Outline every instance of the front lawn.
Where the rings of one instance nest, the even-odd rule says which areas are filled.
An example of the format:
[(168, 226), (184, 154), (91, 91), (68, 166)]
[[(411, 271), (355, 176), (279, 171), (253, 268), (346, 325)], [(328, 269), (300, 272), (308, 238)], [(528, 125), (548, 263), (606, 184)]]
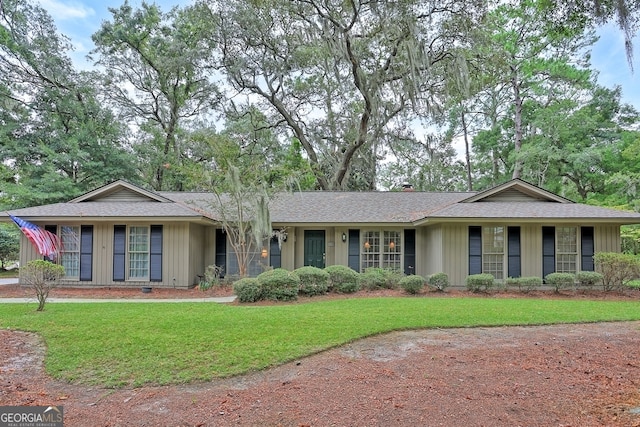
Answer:
[(367, 336), (402, 329), (551, 324), (558, 323), (640, 320), (640, 301), (608, 301), (529, 299), (435, 298), (354, 298), (304, 304), (261, 306), (228, 306), (212, 303), (93, 303), (81, 304), (49, 303), (44, 312), (35, 312), (35, 304), (0, 304), (0, 327), (38, 332), (47, 344), (46, 369), (54, 377), (68, 381), (112, 387), (183, 383), (231, 376), (276, 365)]

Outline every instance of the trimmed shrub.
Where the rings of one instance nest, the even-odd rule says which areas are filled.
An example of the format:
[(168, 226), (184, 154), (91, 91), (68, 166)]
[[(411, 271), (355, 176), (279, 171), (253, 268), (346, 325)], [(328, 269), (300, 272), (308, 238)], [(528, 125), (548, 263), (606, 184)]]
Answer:
[(356, 292), (360, 289), (359, 282), (359, 273), (349, 267), (341, 265), (333, 265), (325, 267), (325, 271), (329, 274), (328, 285), (328, 290), (340, 293), (351, 293)]
[(37, 311), (43, 311), (47, 299), (50, 291), (57, 286), (58, 280), (65, 275), (65, 270), (63, 266), (44, 260), (31, 260), (20, 271), (20, 278), (25, 283), (35, 292), (38, 303)]
[(367, 268), (360, 276), (360, 281), (361, 287), (367, 290), (386, 289), (396, 289), (402, 276), (399, 272), (392, 270), (380, 268)]
[(411, 275), (403, 277), (399, 282), (399, 285), (406, 293), (411, 294), (416, 294), (420, 292), (424, 287), (425, 283), (425, 279), (421, 276), (417, 275)]
[(329, 273), (319, 268), (311, 266), (306, 266), (294, 270), (300, 279), (299, 293), (310, 296), (326, 294), (328, 290)]
[(449, 279), (447, 273), (439, 272), (441, 273), (436, 273), (430, 276), (428, 280), (428, 285), (432, 287), (438, 291), (442, 291), (449, 286)]
[(569, 273), (565, 273), (557, 272), (555, 273), (551, 273), (545, 276), (545, 282), (553, 288), (554, 292), (558, 292), (562, 289), (571, 288), (575, 286), (575, 282), (576, 278), (575, 274)]
[(517, 287), (519, 291), (526, 293), (532, 291), (541, 286), (542, 286), (543, 282), (542, 278), (533, 276), (532, 277), (528, 277), (510, 278), (506, 279), (505, 284), (508, 287)]
[(237, 297), (239, 302), (244, 303), (249, 303), (258, 301), (263, 299), (262, 292), (261, 288), (256, 278), (243, 278), (233, 283), (233, 289), (234, 293)]
[(479, 274), (470, 275), (466, 278), (465, 282), (467, 289), (475, 293), (483, 291), (487, 291), (494, 287), (495, 279), (493, 275), (485, 273)]
[(594, 254), (594, 259), (597, 271), (603, 275), (602, 282), (604, 291), (621, 290), (626, 284), (635, 279), (640, 278), (640, 258), (634, 255), (628, 254), (608, 252), (602, 252)]
[(300, 285), (300, 279), (296, 273), (280, 268), (266, 271), (257, 276), (257, 280), (263, 293), (263, 298), (278, 301), (284, 301), (297, 300), (298, 292)]
[(597, 272), (589, 271), (578, 271), (575, 276), (577, 284), (582, 287), (590, 288), (597, 284), (602, 282), (603, 275)]

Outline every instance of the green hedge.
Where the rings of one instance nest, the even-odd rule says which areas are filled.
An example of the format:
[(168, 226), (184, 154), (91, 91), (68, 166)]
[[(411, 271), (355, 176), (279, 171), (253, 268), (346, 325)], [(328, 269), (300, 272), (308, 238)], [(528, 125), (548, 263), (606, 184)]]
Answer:
[(360, 273), (346, 266), (340, 265), (333, 265), (325, 267), (325, 271), (329, 274), (328, 285), (329, 292), (330, 291), (341, 293), (350, 293), (357, 292), (360, 288), (359, 279)]
[(244, 278), (237, 281), (233, 283), (233, 290), (238, 299), (239, 302), (244, 303), (249, 303), (258, 301), (263, 299), (263, 295), (261, 287), (256, 278)]
[(311, 296), (326, 294), (328, 290), (329, 273), (319, 268), (311, 266), (306, 266), (296, 269), (295, 272), (300, 280), (299, 292), (304, 295)]
[(266, 271), (257, 276), (257, 280), (261, 288), (263, 298), (266, 299), (280, 301), (288, 301), (297, 299), (300, 285), (300, 279), (296, 273), (280, 268)]
[(554, 272), (556, 273), (551, 273), (545, 276), (545, 281), (549, 286), (553, 287), (555, 292), (559, 292), (561, 289), (572, 288), (575, 286), (576, 278), (575, 274), (570, 273)]
[(493, 275), (485, 273), (479, 274), (470, 275), (466, 278), (465, 283), (468, 290), (475, 292), (487, 291), (493, 288), (495, 284), (495, 280)]
[(447, 273), (439, 272), (441, 273), (436, 273), (430, 276), (428, 280), (428, 285), (434, 288), (439, 291), (442, 291), (449, 286), (449, 279)]
[(416, 275), (410, 275), (402, 278), (399, 282), (399, 286), (407, 293), (412, 294), (416, 294), (423, 290), (425, 284), (425, 280), (422, 276)]

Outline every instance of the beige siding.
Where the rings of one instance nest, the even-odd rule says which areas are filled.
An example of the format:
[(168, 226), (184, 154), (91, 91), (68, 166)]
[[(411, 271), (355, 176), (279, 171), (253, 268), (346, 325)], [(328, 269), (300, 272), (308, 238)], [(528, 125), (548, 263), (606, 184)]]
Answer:
[(102, 196), (98, 199), (94, 200), (94, 202), (129, 202), (150, 201), (149, 198), (137, 192), (127, 189), (121, 189), (110, 194)]
[(188, 242), (189, 246), (189, 269), (187, 279), (191, 278), (190, 285), (195, 285), (199, 283), (199, 279), (198, 276), (203, 276), (206, 268), (205, 261), (205, 251), (204, 251), (206, 239), (205, 227), (201, 225), (191, 224), (189, 227), (189, 233), (190, 237)]
[(526, 277), (541, 277), (542, 273), (542, 226), (538, 224), (525, 224), (520, 225), (521, 231), (521, 276)]
[(621, 252), (621, 246), (620, 227), (616, 225), (599, 225), (594, 227), (594, 236), (595, 252)]
[(468, 273), (468, 226), (463, 224), (448, 224), (442, 226), (442, 254), (443, 260), (442, 267), (442, 271), (448, 275), (451, 285), (456, 286), (463, 286)]
[(442, 237), (442, 228), (439, 224), (435, 226), (420, 228), (416, 230), (416, 274), (426, 277), (439, 272), (443, 272)]

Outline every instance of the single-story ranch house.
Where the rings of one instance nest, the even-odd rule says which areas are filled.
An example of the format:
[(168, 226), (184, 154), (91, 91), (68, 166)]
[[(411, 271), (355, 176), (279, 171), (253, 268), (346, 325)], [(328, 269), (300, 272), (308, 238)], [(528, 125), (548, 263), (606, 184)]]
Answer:
[[(513, 180), (483, 192), (342, 192), (324, 191), (287, 193), (275, 198), (270, 205), (273, 230), (286, 230), (286, 241), (274, 239), (256, 252), (248, 273), (255, 276), (267, 265), (291, 270), (307, 265), (320, 267), (339, 264), (361, 271), (369, 267), (391, 268), (427, 277), (438, 272), (446, 272), (452, 285), (462, 285), (469, 274), (490, 273), (498, 279), (525, 276), (543, 277), (552, 272), (590, 271), (594, 269), (593, 254), (599, 252), (620, 252), (620, 225), (640, 223), (640, 214), (576, 203), (520, 180)], [(219, 265), (227, 275), (237, 274), (238, 268), (236, 258), (212, 206), (213, 194), (181, 192), (152, 192), (123, 181), (116, 181), (67, 202), (13, 210), (0, 215), (0, 221), (10, 222), (10, 214), (35, 224), (61, 237), (64, 252), (56, 259), (65, 266), (66, 274), (62, 284), (69, 286), (177, 287), (193, 287), (209, 265)], [(41, 257), (23, 234), (21, 239), (20, 264)]]

